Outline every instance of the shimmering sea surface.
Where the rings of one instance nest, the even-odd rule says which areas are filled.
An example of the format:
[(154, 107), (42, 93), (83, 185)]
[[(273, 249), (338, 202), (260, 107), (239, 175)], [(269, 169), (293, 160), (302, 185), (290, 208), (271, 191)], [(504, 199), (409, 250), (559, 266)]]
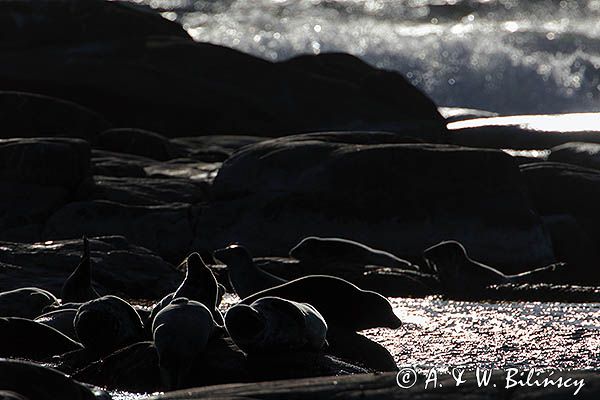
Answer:
[[(363, 332), (366, 336), (385, 346), (392, 354), (400, 367), (409, 366), (424, 370), (434, 367), (440, 370), (462, 367), (466, 369), (485, 368), (504, 369), (510, 367), (522, 369), (536, 368), (550, 370), (565, 370), (572, 369), (600, 371), (600, 303), (581, 304), (526, 302), (505, 302), (495, 303), (450, 301), (432, 297), (422, 299), (390, 298), (396, 313), (405, 324), (398, 330), (376, 329)], [(112, 394), (116, 400), (138, 399), (148, 397), (140, 394), (117, 392)], [(224, 300), (223, 309), (237, 302), (236, 297), (228, 295)]]

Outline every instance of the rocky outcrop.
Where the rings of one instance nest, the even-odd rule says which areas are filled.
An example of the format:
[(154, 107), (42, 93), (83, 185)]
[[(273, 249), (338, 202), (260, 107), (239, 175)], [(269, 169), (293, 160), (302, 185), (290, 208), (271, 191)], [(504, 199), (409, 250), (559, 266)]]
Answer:
[(38, 239), (43, 226), (43, 221), (54, 211), (69, 201), (74, 200), (85, 186), (89, 186), (90, 168), (90, 148), (87, 142), (79, 139), (53, 138), (32, 138), (28, 139), (0, 139), (0, 240), (22, 240), (29, 241)]
[(144, 206), (127, 205), (103, 200), (72, 202), (63, 207), (55, 213), (47, 220), (42, 236), (46, 240), (68, 239), (85, 235), (90, 236), (123, 235), (132, 243), (152, 250), (165, 259), (174, 263), (179, 263), (188, 253), (194, 234), (195, 208), (189, 204), (181, 203), (174, 203), (162, 205)]
[[(102, 294), (111, 294), (120, 295), (128, 298), (157, 299), (174, 290), (179, 284), (182, 276), (174, 267), (150, 251), (131, 244), (122, 236), (90, 238), (92, 264), (92, 279), (94, 287)], [(3, 277), (0, 284), (1, 291), (30, 286), (36, 286), (47, 290), (58, 296), (66, 279), (73, 271), (80, 261), (82, 246), (81, 239), (28, 244), (24, 243), (0, 242), (0, 267)]]
[(280, 136), (292, 133), (326, 130), (352, 130), (363, 129), (413, 133), (417, 136), (437, 141), (445, 128), (445, 122), (432, 102), (398, 73), (375, 68), (347, 54), (339, 61), (325, 56), (309, 56), (325, 64), (362, 64), (351, 74), (334, 79), (329, 74), (287, 63), (273, 63), (224, 47), (206, 43), (196, 43), (184, 38), (160, 36), (122, 36), (118, 39), (92, 43), (81, 41), (66, 44), (54, 42), (43, 47), (6, 49), (0, 57), (0, 85), (6, 89), (23, 90), (64, 98), (98, 111), (117, 126), (147, 129), (171, 137), (222, 134), (244, 134), (264, 136)]
[(301, 135), (267, 141), (242, 149), (226, 161), (216, 177), (213, 187), (214, 202), (198, 223), (205, 229), (196, 233), (197, 245), (218, 248), (234, 242), (241, 242), (256, 256), (283, 256), (304, 237), (314, 236), (347, 238), (394, 254), (409, 261), (418, 260), (424, 249), (443, 240), (460, 240), (478, 259), (504, 268), (507, 273), (518, 272), (522, 267), (543, 266), (554, 261), (550, 240), (528, 198), (519, 172), (510, 156), (502, 152), (472, 149), (444, 145), (414, 144), (364, 145), (362, 140), (377, 140), (377, 134), (370, 133), (336, 137)]
[(83, 2), (76, 0), (9, 0), (0, 2), (0, 48), (10, 48), (50, 44), (80, 42), (91, 42), (154, 35), (165, 35), (191, 39), (180, 25), (162, 18), (159, 14), (148, 8), (122, 2), (112, 2), (101, 0), (87, 0)]
[(570, 142), (559, 146), (553, 147), (548, 157), (548, 161), (551, 162), (565, 163), (593, 169), (600, 170), (600, 144), (596, 143), (574, 142)]
[(574, 113), (572, 114), (540, 115), (525, 115), (481, 118), (448, 123), (448, 134), (445, 141), (449, 143), (474, 147), (505, 149), (547, 149), (570, 142), (578, 141), (600, 143), (600, 125), (598, 121), (600, 113)]
[(597, 210), (597, 205), (600, 200), (600, 171), (562, 163), (543, 162), (521, 166), (521, 170), (536, 208), (540, 214), (548, 218), (548, 223), (555, 238), (556, 245), (565, 261), (571, 261), (569, 268), (569, 280), (585, 284), (600, 284), (600, 272), (597, 266), (597, 249), (600, 242), (600, 220)]
[(97, 113), (72, 102), (37, 94), (20, 92), (0, 91), (0, 124), (2, 128), (0, 132), (0, 138), (31, 137), (73, 137), (92, 140), (96, 134), (109, 128), (112, 125)]

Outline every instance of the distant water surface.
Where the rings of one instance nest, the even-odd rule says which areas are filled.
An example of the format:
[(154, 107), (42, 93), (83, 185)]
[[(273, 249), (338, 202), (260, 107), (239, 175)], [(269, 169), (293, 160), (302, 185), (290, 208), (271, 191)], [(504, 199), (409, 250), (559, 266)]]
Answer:
[(270, 60), (283, 60), (298, 54), (340, 51), (352, 53), (377, 66), (400, 71), (416, 85), (432, 96), (438, 105), (480, 108), (506, 114), (600, 111), (600, 0), (291, 0), (130, 0), (159, 9), (167, 19), (180, 21), (195, 39), (230, 46)]

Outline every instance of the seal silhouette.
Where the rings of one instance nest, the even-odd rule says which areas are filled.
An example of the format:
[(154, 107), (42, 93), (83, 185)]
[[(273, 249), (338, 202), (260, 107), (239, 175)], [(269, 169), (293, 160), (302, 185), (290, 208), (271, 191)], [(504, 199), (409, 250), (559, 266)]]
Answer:
[(63, 303), (81, 303), (101, 297), (92, 286), (91, 273), (91, 260), (90, 245), (88, 239), (84, 235), (83, 240), (83, 252), (80, 262), (76, 268), (66, 280), (61, 291), (61, 299)]
[(86, 302), (80, 306), (75, 317), (74, 326), (79, 341), (86, 349), (95, 354), (106, 355), (125, 346), (140, 340), (143, 336), (143, 324), (139, 315), (131, 305), (119, 297), (108, 295)]
[(245, 247), (235, 244), (222, 249), (214, 250), (213, 257), (227, 265), (229, 278), (231, 285), (236, 293), (242, 298), (247, 297), (255, 293), (288, 282), (283, 279), (264, 271), (255, 265), (249, 252)]
[(238, 304), (229, 309), (225, 316), (226, 329), (237, 346), (248, 354), (258, 354), (300, 351), (320, 351), (326, 343), (327, 327), (325, 320), (317, 310), (309, 304), (296, 302), (276, 297), (261, 297), (250, 305)]
[(397, 328), (401, 326), (401, 321), (394, 313), (391, 305), (387, 299), (376, 292), (364, 290), (341, 278), (324, 275), (309, 275), (256, 293), (243, 299), (241, 303), (248, 305), (263, 297), (278, 297), (296, 302), (311, 304), (323, 316), (329, 327), (337, 328), (355, 331), (379, 327)]
[(194, 361), (206, 348), (210, 339), (217, 331), (217, 327), (213, 319), (211, 311), (202, 303), (179, 297), (175, 299), (158, 313), (153, 321), (152, 330), (154, 342), (158, 353), (162, 379), (167, 388), (174, 389), (183, 387), (185, 381), (190, 371)]
[(35, 318), (43, 313), (45, 309), (59, 304), (57, 298), (51, 293), (43, 289), (32, 287), (24, 287), (0, 293), (0, 317), (18, 317), (31, 319)]
[(562, 267), (565, 263), (558, 263), (513, 275), (506, 275), (494, 268), (474, 260), (469, 257), (466, 250), (462, 244), (456, 241), (443, 241), (423, 251), (423, 258), (430, 269), (437, 273), (442, 289), (449, 294), (455, 294), (466, 295), (477, 292), (492, 284), (515, 283), (538, 283), (551, 281), (557, 268)]
[(212, 312), (213, 317), (217, 324), (223, 325), (223, 319), (218, 308), (223, 292), (214, 275), (198, 253), (194, 252), (187, 257), (185, 261), (186, 265), (186, 274), (182, 282), (176, 291), (163, 297), (153, 308), (148, 320), (151, 327), (155, 316), (174, 299), (182, 297), (204, 304)]
[(358, 242), (346, 239), (338, 238), (327, 238), (312, 236), (303, 239), (293, 248), (289, 252), (290, 257), (294, 258), (302, 262), (321, 263), (335, 262), (368, 265), (374, 265), (407, 270), (418, 270), (419, 268), (411, 263), (385, 251), (375, 249)]
[(0, 318), (0, 357), (7, 357), (22, 358), (39, 361), (75, 350), (82, 349), (81, 345), (61, 333), (55, 329), (43, 324), (27, 319), (13, 317), (11, 318)]

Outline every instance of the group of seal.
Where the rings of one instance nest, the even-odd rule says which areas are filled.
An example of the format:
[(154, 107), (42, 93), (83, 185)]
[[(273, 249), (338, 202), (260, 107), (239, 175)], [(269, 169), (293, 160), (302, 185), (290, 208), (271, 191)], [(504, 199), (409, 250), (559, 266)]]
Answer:
[[(126, 301), (113, 295), (99, 295), (92, 283), (92, 261), (89, 241), (84, 236), (82, 256), (76, 268), (66, 280), (61, 292), (62, 302), (50, 293), (40, 288), (22, 288), (0, 293), (0, 357), (18, 357), (40, 361), (55, 357), (66, 360), (70, 371), (94, 371), (88, 367), (106, 359), (106, 365), (146, 363), (146, 367), (156, 371), (162, 389), (183, 388), (198, 381), (194, 379), (205, 364), (210, 365), (214, 357), (226, 357), (216, 370), (233, 371), (241, 380), (253, 375), (251, 371), (240, 372), (240, 368), (252, 369), (278, 357), (301, 360), (305, 357), (328, 357), (353, 364), (368, 371), (392, 371), (397, 369), (394, 359), (384, 347), (359, 334), (363, 330), (383, 327), (395, 329), (402, 325), (388, 300), (376, 292), (362, 289), (345, 279), (327, 275), (307, 275), (289, 281), (260, 269), (245, 246), (236, 244), (214, 251), (213, 257), (226, 265), (231, 286), (240, 299), (222, 315), (220, 305), (224, 289), (199, 253), (193, 252), (181, 264), (187, 271), (176, 291), (165, 296), (144, 314)], [(446, 241), (426, 249), (423, 254), (425, 265), (435, 274), (446, 294), (454, 295), (463, 291), (474, 291), (491, 284), (543, 281), (553, 274), (559, 264), (514, 275), (505, 275), (497, 269), (470, 259), (463, 245), (454, 241)], [(346, 262), (363, 265), (385, 265), (391, 268), (420, 269), (392, 255), (345, 239), (308, 237), (290, 251), (295, 258), (314, 263)], [(245, 358), (253, 361), (244, 368)]]

